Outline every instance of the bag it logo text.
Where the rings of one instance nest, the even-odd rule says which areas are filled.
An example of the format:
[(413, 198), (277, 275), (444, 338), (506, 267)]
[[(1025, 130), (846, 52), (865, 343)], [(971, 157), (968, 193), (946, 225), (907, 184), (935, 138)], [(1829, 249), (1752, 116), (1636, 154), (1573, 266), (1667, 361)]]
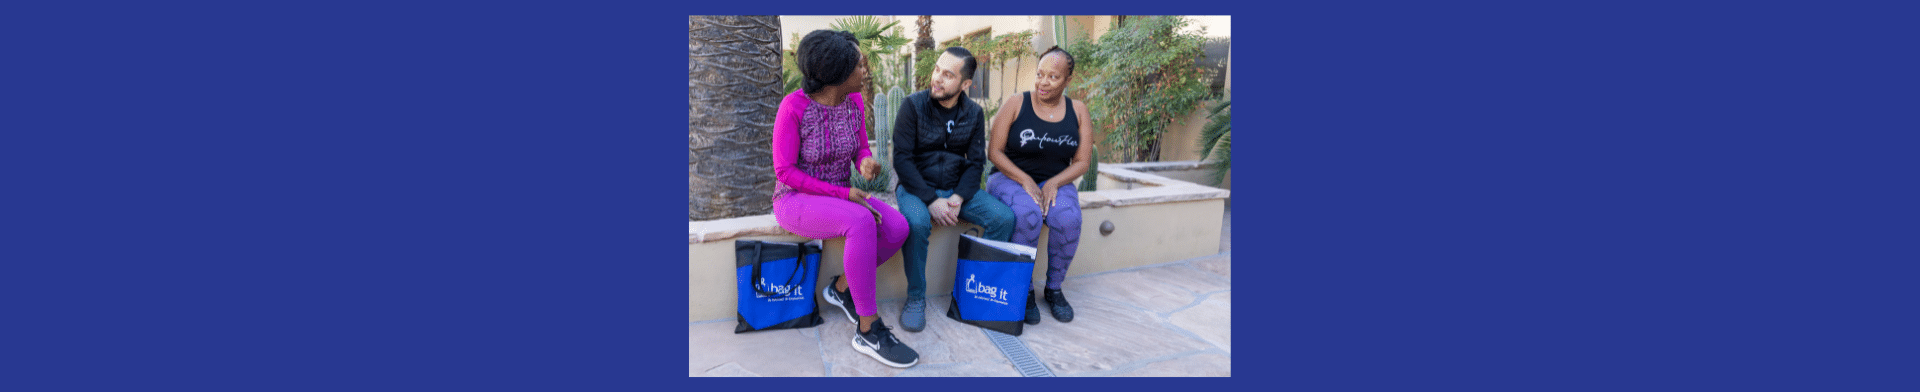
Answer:
[(965, 292), (975, 294), (984, 294), (986, 298), (975, 297), (988, 300), (995, 300), (997, 295), (997, 302), (1005, 304), (1007, 300), (1007, 290), (996, 287), (984, 285), (976, 280), (976, 275), (970, 274), (968, 278), (964, 283), (964, 288)]
[(771, 296), (759, 293), (763, 291), (777, 294), (771, 297), (783, 297), (805, 293), (797, 289), (797, 285), (768, 285), (764, 277), (754, 286), (759, 289), (754, 293), (756, 298), (767, 298)]

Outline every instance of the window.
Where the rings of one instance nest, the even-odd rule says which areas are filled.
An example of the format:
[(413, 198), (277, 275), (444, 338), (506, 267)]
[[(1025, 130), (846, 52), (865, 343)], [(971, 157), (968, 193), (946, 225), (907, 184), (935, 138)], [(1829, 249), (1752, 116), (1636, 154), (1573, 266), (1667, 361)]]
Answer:
[(1216, 99), (1223, 96), (1225, 85), (1225, 73), (1230, 51), (1230, 37), (1214, 37), (1207, 39), (1203, 47), (1203, 56), (1197, 59), (1197, 65), (1207, 69), (1212, 79), (1210, 86), (1211, 93)]
[[(993, 60), (990, 55), (981, 53), (973, 48), (967, 48), (975, 53), (976, 67), (972, 78), (973, 82), (972, 86), (966, 91), (970, 97), (988, 97), (991, 73), (989, 63)], [(986, 28), (965, 35), (965, 40), (971, 42), (985, 42), (992, 38), (991, 28)]]

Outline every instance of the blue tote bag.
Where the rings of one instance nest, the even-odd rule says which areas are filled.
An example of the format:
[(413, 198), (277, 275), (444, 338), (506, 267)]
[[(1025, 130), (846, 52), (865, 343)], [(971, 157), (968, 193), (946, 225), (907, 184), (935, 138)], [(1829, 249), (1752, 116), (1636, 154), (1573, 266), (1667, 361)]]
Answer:
[(735, 333), (775, 329), (806, 328), (815, 326), (823, 322), (813, 296), (819, 270), (821, 249), (817, 242), (797, 243), (770, 242), (753, 240), (736, 241), (736, 265), (738, 304), (737, 310), (738, 322)]
[(1023, 332), (1026, 300), (1029, 295), (1036, 252), (1035, 248), (1017, 244), (983, 239), (963, 234), (959, 244), (959, 252), (952, 295), (952, 304), (948, 309), (947, 318), (1016, 336)]

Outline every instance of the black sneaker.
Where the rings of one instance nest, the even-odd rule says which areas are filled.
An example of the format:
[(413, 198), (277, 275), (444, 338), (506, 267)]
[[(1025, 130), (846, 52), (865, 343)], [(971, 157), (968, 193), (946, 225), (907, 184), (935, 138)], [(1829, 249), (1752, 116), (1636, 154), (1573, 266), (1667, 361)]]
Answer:
[(822, 289), (821, 298), (825, 300), (828, 304), (833, 305), (841, 309), (847, 316), (852, 323), (857, 326), (859, 324), (854, 302), (849, 291), (844, 291), (834, 290), (834, 288), (843, 276), (835, 276), (832, 281)]
[(1037, 307), (1034, 293), (1030, 290), (1027, 298), (1025, 318), (1024, 323), (1031, 325), (1036, 325), (1041, 321), (1039, 312)]
[(852, 339), (851, 343), (855, 350), (872, 357), (886, 365), (898, 368), (904, 368), (913, 366), (917, 364), (918, 356), (917, 352), (900, 342), (880, 320), (876, 319), (870, 327), (869, 332), (859, 333)]
[(1061, 322), (1069, 322), (1073, 320), (1074, 314), (1070, 305), (1064, 297), (1062, 290), (1048, 289), (1045, 292), (1047, 302), (1049, 302), (1050, 311), (1055, 319)]

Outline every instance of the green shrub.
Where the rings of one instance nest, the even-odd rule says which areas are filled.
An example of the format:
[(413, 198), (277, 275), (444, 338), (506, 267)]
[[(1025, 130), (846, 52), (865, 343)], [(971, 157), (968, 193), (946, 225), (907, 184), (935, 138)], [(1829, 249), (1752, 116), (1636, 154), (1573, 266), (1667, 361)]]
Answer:
[(1181, 16), (1150, 16), (1129, 20), (1126, 25), (1116, 27), (1095, 41), (1078, 40), (1067, 47), (1077, 60), (1072, 90), (1084, 92), (1097, 130), (1104, 132), (1111, 157), (1123, 162), (1158, 161), (1160, 154), (1160, 138), (1175, 122), (1182, 122), (1207, 99), (1211, 97), (1210, 84), (1215, 73), (1196, 64), (1204, 55), (1204, 28), (1198, 33), (1181, 32), (1190, 22)]

